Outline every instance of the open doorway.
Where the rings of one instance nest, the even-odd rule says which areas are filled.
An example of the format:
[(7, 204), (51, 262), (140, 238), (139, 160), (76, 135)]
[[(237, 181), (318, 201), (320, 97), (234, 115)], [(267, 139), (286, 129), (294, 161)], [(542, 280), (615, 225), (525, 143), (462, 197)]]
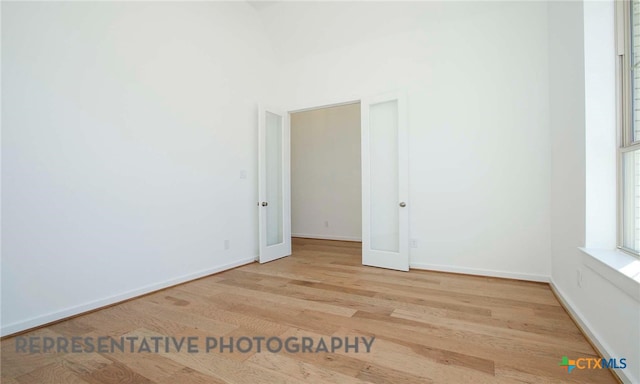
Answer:
[(361, 119), (360, 102), (318, 108), (291, 113), (291, 237), (362, 242), (362, 197), (361, 146)]
[[(258, 260), (263, 263), (291, 255), (292, 237), (300, 237), (339, 240), (361, 241), (362, 264), (371, 266), (405, 271), (409, 271), (408, 158), (408, 133), (406, 113), (406, 98), (402, 92), (393, 92), (362, 99), (357, 103), (350, 102), (315, 108), (280, 110), (259, 107), (258, 130), (258, 229), (259, 245)], [(321, 135), (300, 139), (299, 133), (306, 134), (308, 129), (299, 129), (299, 113), (321, 110), (312, 122), (312, 127), (319, 125)], [(339, 108), (356, 103), (358, 108), (351, 111), (351, 130), (337, 129), (328, 134), (324, 129), (339, 128), (345, 119), (336, 118), (334, 114), (348, 108)], [(354, 167), (342, 177), (336, 176), (348, 168), (349, 161), (339, 155), (338, 148), (351, 159)], [(292, 140), (291, 119), (296, 119), (296, 131)], [(347, 139), (348, 132), (361, 141)], [(351, 188), (342, 188), (345, 182), (351, 183)], [(295, 184), (292, 189), (291, 177), (293, 173)], [(290, 159), (295, 150), (296, 159)], [(318, 180), (322, 174), (327, 178)]]

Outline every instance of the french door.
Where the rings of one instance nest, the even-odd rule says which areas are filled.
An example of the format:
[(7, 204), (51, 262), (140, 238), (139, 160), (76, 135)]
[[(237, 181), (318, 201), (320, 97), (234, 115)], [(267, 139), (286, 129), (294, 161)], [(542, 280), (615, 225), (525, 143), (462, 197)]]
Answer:
[(361, 100), (362, 179), (362, 263), (366, 265), (405, 271), (409, 271), (408, 196), (408, 137), (406, 115), (406, 102), (404, 96), (399, 94), (389, 94)]
[(259, 263), (265, 263), (291, 254), (290, 161), (290, 123), (289, 116), (286, 112), (260, 106), (258, 120), (258, 135), (259, 139), (258, 148), (258, 163), (259, 169), (258, 192), (259, 200), (258, 205), (259, 231)]

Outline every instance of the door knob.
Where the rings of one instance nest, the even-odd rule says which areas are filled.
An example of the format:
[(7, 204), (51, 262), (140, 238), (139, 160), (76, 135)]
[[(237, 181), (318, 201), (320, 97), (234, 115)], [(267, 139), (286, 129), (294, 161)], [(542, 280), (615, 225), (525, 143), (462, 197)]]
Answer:
[(401, 207), (406, 207), (406, 203), (404, 202), (400, 202), (399, 205)]
[(264, 207), (268, 206), (268, 202), (262, 202), (261, 206), (262, 205)]

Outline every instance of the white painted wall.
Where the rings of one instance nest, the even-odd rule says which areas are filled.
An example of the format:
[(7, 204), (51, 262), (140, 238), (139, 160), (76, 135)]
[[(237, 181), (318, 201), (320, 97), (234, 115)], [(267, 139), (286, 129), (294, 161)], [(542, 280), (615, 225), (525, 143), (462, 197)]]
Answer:
[[(591, 339), (607, 357), (626, 358), (629, 365), (626, 369), (616, 371), (628, 383), (640, 383), (640, 303), (620, 289), (596, 270), (589, 267), (588, 257), (577, 249), (583, 246), (612, 248), (615, 243), (611, 226), (615, 224), (615, 192), (612, 188), (615, 182), (615, 131), (615, 115), (611, 99), (614, 95), (613, 70), (613, 10), (612, 2), (552, 2), (549, 6), (549, 46), (550, 120), (552, 144), (551, 213), (552, 283), (569, 308), (587, 330)], [(578, 285), (578, 270), (582, 276), (582, 284)]]
[[(2, 334), (10, 333), (231, 266), (252, 261), (257, 253), (256, 103), (266, 97), (265, 73), (272, 71), (272, 51), (259, 26), (260, 22), (255, 10), (245, 3), (19, 3), (2, 4), (2, 188)], [(248, 171), (248, 178), (240, 179), (241, 169)], [(223, 249), (228, 238), (230, 250)]]
[(361, 175), (360, 104), (345, 105), (296, 113), (291, 115), (291, 180), (292, 236), (343, 240), (361, 241)]
[(411, 266), (546, 280), (550, 274), (550, 136), (548, 122), (548, 71), (547, 4), (543, 2), (382, 2), (378, 3), (284, 2), (263, 9), (261, 13), (280, 62), (280, 82), (286, 90), (286, 105), (313, 105), (323, 101), (344, 101), (406, 88), (408, 97), (410, 144), (410, 219), (411, 237), (417, 240), (418, 248), (411, 250)]

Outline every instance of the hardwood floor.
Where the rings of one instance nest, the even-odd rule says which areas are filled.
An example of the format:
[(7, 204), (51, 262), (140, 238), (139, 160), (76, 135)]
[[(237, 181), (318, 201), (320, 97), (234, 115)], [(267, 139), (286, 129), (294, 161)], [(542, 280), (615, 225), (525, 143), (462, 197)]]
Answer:
[[(149, 338), (162, 336), (198, 338), (200, 353), (164, 352), (167, 340), (163, 339), (159, 353), (120, 351), (90, 352), (83, 340), (84, 353), (61, 352), (33, 353), (16, 352), (17, 337), (2, 340), (1, 375), (3, 384), (26, 383), (252, 383), (515, 383), (617, 383), (609, 370), (575, 370), (569, 374), (559, 364), (562, 358), (597, 357), (596, 353), (560, 305), (546, 284), (423, 271), (399, 272), (360, 266), (360, 243), (295, 239), (292, 257), (261, 265), (255, 263), (165, 290), (21, 335), (23, 343), (29, 337), (71, 338), (128, 337)], [(332, 337), (376, 337), (368, 354), (361, 345), (358, 353), (337, 349), (333, 352), (299, 353), (255, 351), (244, 353), (215, 350), (205, 354), (203, 342), (211, 336), (237, 339), (244, 337), (312, 338), (315, 343)]]

